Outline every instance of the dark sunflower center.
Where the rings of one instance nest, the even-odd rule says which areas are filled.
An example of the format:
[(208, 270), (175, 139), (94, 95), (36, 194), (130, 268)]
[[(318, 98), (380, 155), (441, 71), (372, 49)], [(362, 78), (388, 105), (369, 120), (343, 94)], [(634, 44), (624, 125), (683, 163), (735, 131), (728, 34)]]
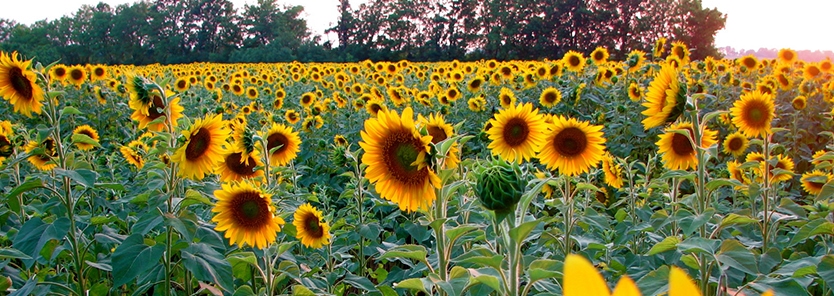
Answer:
[(88, 130), (82, 130), (78, 133), (84, 135), (85, 135), (91, 138), (95, 137), (94, 136), (92, 132)]
[(32, 85), (30, 81), (23, 73), (22, 69), (16, 67), (12, 67), (9, 71), (9, 78), (11, 82), (12, 87), (15, 91), (17, 93), (27, 100), (31, 100), (33, 96), (33, 90)]
[(74, 80), (82, 80), (84, 77), (83, 72), (77, 69), (74, 69), (70, 71), (70, 77)]
[(527, 122), (520, 118), (516, 117), (509, 120), (506, 124), (503, 130), (503, 136), (504, 140), (509, 146), (514, 147), (519, 145), (525, 142), (528, 137), (530, 131)]
[(575, 67), (580, 65), (580, 61), (579, 57), (575, 56), (571, 56), (570, 58), (569, 56), (568, 62), (570, 66)]
[(179, 82), (178, 80), (177, 87), (180, 89), (184, 89), (186, 86), (186, 81), (184, 80), (180, 80)]
[(297, 115), (294, 113), (290, 113), (288, 116), (289, 120), (293, 121), (297, 119)]
[(674, 133), (672, 141), (672, 149), (676, 155), (691, 155), (694, 151), (691, 140), (686, 136), (678, 133)]
[(249, 90), (249, 94), (251, 97), (255, 97), (257, 94), (255, 90)]
[(186, 147), (185, 153), (186, 159), (192, 161), (197, 159), (201, 157), (205, 154), (209, 147), (211, 143), (211, 135), (209, 131), (205, 128), (200, 128), (196, 133), (192, 133), (190, 140)]
[(267, 136), (267, 148), (269, 152), (276, 147), (281, 146), (272, 154), (279, 154), (287, 148), (289, 140), (284, 134), (280, 133), (275, 133)]
[(470, 88), (474, 89), (478, 89), (481, 85), (482, 81), (478, 79), (474, 79), (470, 84)]
[(506, 95), (502, 95), (501, 98), (501, 100), (502, 104), (507, 105), (509, 105), (511, 102), (511, 97)]
[(243, 176), (249, 176), (254, 174), (256, 165), (255, 161), (250, 157), (249, 158), (248, 165), (242, 161), (242, 153), (238, 152), (239, 153), (233, 153), (227, 156), (225, 160), (226, 167), (233, 171), (235, 174)]
[(603, 53), (601, 52), (598, 52), (594, 53), (594, 59), (598, 61), (602, 60), (604, 57)]
[(66, 69), (64, 68), (56, 68), (54, 73), (59, 77), (62, 77), (66, 75)]
[(748, 108), (747, 112), (745, 112), (747, 121), (746, 123), (754, 127), (763, 127), (766, 122), (766, 115), (765, 106), (759, 102), (751, 102)]
[(152, 120), (164, 115), (164, 110), (165, 106), (163, 101), (161, 97), (157, 95), (154, 95), (152, 100), (152, 104), (148, 109), (148, 117)]
[(267, 201), (256, 192), (250, 191), (243, 192), (239, 192), (232, 197), (232, 204), (231, 209), (235, 224), (240, 227), (249, 230), (259, 229), (269, 221), (270, 213)]
[(104, 74), (104, 69), (102, 68), (98, 68), (94, 69), (94, 75), (101, 77), (99, 76), (104, 76), (105, 72)]
[(827, 183), (814, 182), (810, 181), (806, 183), (807, 186), (815, 190), (821, 190), (824, 186)]
[(305, 230), (309, 236), (316, 239), (321, 238), (324, 234), (318, 218), (312, 213), (307, 213), (303, 218), (304, 223), (305, 227)]
[(731, 151), (737, 151), (741, 149), (743, 145), (743, 140), (740, 138), (735, 137), (737, 138), (732, 138), (728, 144), (728, 146)]
[(559, 132), (554, 138), (553, 143), (554, 147), (561, 155), (569, 157), (574, 157), (581, 154), (585, 151), (587, 144), (587, 138), (584, 132), (578, 128), (574, 127), (568, 127)]
[(557, 97), (555, 93), (553, 92), (546, 92), (544, 96), (544, 101), (548, 103), (553, 103), (556, 101)]
[(448, 138), (448, 136), (443, 129), (437, 126), (427, 126), (427, 130), (428, 134), (432, 136), (432, 144), (436, 144)]
[(447, 94), (448, 94), (449, 97), (457, 97), (458, 93), (458, 91), (454, 89), (450, 89), (452, 90), (449, 90)]
[(310, 103), (312, 99), (312, 98), (308, 96), (304, 96), (303, 98), (302, 96), (302, 103), (306, 105), (306, 104), (310, 104)]
[(392, 131), (383, 142), (383, 147), (382, 151), (384, 164), (393, 178), (403, 183), (410, 184), (417, 184), (424, 181), (427, 176), (429, 170), (425, 167), (418, 170), (418, 166), (413, 165), (414, 161), (419, 157), (422, 146), (420, 139), (414, 138), (408, 130)]

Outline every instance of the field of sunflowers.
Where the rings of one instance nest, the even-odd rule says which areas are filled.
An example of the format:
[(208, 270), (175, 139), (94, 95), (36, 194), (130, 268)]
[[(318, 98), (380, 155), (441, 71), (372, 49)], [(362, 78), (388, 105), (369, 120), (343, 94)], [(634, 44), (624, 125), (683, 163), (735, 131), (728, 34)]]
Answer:
[(561, 60), (417, 63), (407, 62), (147, 65), (67, 65), (27, 59), (22, 52), (0, 53), (0, 203), (0, 290), (11, 295), (641, 295), (832, 295), (834, 291), (834, 174), (832, 61), (802, 62), (791, 49), (783, 49), (776, 60), (755, 58), (691, 60), (685, 44), (659, 40), (651, 53), (632, 51), (621, 61), (611, 60), (605, 47), (586, 55), (570, 51)]

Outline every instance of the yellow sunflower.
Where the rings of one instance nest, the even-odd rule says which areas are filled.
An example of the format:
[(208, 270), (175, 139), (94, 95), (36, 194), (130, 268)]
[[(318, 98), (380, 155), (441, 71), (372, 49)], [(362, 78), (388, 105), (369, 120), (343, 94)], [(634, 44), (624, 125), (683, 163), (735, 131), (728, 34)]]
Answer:
[(723, 148), (724, 153), (731, 154), (736, 157), (740, 157), (747, 149), (749, 145), (749, 141), (742, 133), (737, 131), (729, 135), (724, 139)]
[(51, 68), (49, 73), (51, 81), (56, 81), (62, 83), (65, 81), (68, 75), (68, 70), (66, 66), (62, 64), (59, 64), (55, 65)]
[(730, 178), (746, 184), (746, 183), (750, 183), (744, 172), (742, 169), (740, 169), (741, 164), (734, 160), (727, 163), (727, 168)]
[(647, 116), (642, 122), (646, 130), (666, 124), (675, 121), (683, 111), (686, 101), (684, 85), (679, 82), (677, 69), (670, 65), (664, 64), (661, 69), (650, 84), (646, 97), (646, 101), (643, 106), (648, 108), (641, 113)]
[(270, 166), (285, 166), (292, 160), (296, 158), (297, 154), (300, 150), (301, 140), (299, 137), (298, 132), (294, 132), (292, 127), (286, 126), (282, 124), (273, 123), (271, 127), (263, 137), (267, 143), (267, 151), (270, 151)]
[(802, 186), (804, 190), (808, 193), (812, 195), (817, 195), (821, 192), (823, 187), (826, 183), (832, 179), (832, 175), (818, 170), (813, 171), (804, 173), (801, 178)]
[(643, 90), (637, 83), (633, 82), (629, 85), (628, 91), (628, 95), (631, 101), (635, 102), (639, 102), (641, 99), (643, 95)]
[(330, 234), (330, 227), (328, 223), (323, 221), (323, 217), (322, 212), (308, 203), (299, 206), (294, 215), (293, 225), (296, 227), (296, 238), (300, 240), (303, 245), (310, 248), (321, 248), (322, 246), (330, 244), (331, 235)]
[(548, 87), (540, 93), (539, 102), (544, 107), (550, 108), (554, 106), (560, 102), (562, 97), (562, 93), (556, 88), (552, 87)]
[(800, 95), (800, 96), (795, 97), (792, 101), (792, 105), (795, 110), (802, 110), (806, 108), (807, 104), (807, 100), (805, 96)]
[[(432, 136), (431, 142), (435, 145), (452, 136), (454, 133), (452, 125), (446, 122), (441, 114), (430, 114), (428, 118), (426, 118), (418, 114), (417, 126), (424, 127), (429, 135)], [(445, 157), (444, 164), (445, 168), (453, 169), (457, 167), (460, 161), (459, 152), (460, 154), (459, 143), (453, 143)]]
[(342, 135), (339, 134), (335, 135), (333, 140), (336, 145), (338, 146), (345, 147), (349, 145), (349, 144), (348, 140)]
[(592, 61), (595, 65), (601, 65), (605, 64), (608, 60), (609, 56), (609, 54), (606, 48), (602, 47), (596, 47), (596, 49), (592, 52), (590, 57)]
[(468, 107), (472, 112), (481, 112), (485, 110), (486, 108), (486, 101), (482, 93), (481, 95), (474, 97), (471, 98), (467, 101)]
[[(763, 169), (767, 165), (768, 169), (769, 179), (771, 183), (775, 183), (780, 182), (787, 181), (793, 178), (794, 162), (787, 156), (780, 154), (774, 157), (776, 162), (775, 166), (769, 164), (774, 160), (767, 162), (762, 162), (762, 163), (759, 169)], [(785, 170), (778, 173), (774, 172), (775, 169)]]
[(31, 113), (40, 114), (44, 97), (44, 92), (41, 87), (37, 84), (37, 77), (36, 73), (30, 70), (32, 60), (24, 61), (20, 60), (17, 52), (12, 53), (11, 56), (6, 53), (0, 52), (0, 97), (2, 97), (13, 105), (14, 111), (31, 118)]
[(630, 296), (641, 295), (636, 283), (627, 276), (622, 276), (613, 291), (610, 291), (608, 285), (605, 280), (589, 261), (580, 255), (573, 254), (569, 254), (564, 261), (564, 275), (563, 290), (564, 296), (583, 296), (587, 295), (602, 296)]
[(732, 117), (732, 121), (744, 135), (750, 138), (762, 136), (766, 136), (771, 130), (771, 122), (775, 116), (775, 109), (773, 99), (773, 95), (763, 93), (759, 91), (753, 91), (742, 94), (739, 100), (735, 101), (733, 107), (730, 109)]
[(55, 161), (58, 155), (55, 141), (51, 138), (47, 138), (40, 142), (36, 141), (29, 141), (25, 148), (25, 152), (32, 154), (26, 159), (38, 169), (42, 171), (48, 171), (53, 169), (58, 166)]
[(183, 92), (187, 90), (191, 87), (189, 80), (187, 77), (181, 77), (176, 80), (174, 84), (174, 89), (179, 92)]
[(143, 110), (134, 110), (130, 118), (139, 122), (139, 128), (143, 129), (147, 127), (148, 130), (158, 132), (163, 130), (165, 126), (165, 122), (151, 123), (161, 117), (166, 115), (165, 113), (166, 107), (170, 106), (168, 110), (171, 116), (170, 120), (172, 127), (177, 127), (178, 125), (177, 121), (183, 116), (184, 107), (179, 104), (181, 98), (177, 97), (172, 99), (167, 106), (163, 101), (162, 97), (158, 93), (158, 91), (154, 90), (149, 93), (151, 98), (150, 105)]
[(791, 49), (784, 48), (779, 50), (778, 55), (779, 61), (786, 64), (790, 65), (794, 63), (797, 59), (798, 55), (795, 51)]
[(561, 60), (563, 65), (568, 71), (575, 72), (581, 72), (585, 66), (585, 58), (581, 53), (571, 50), (566, 53)]
[[(95, 129), (88, 125), (82, 125), (73, 130), (73, 134), (84, 135), (90, 138), (96, 143), (98, 143), (99, 139), (98, 133)], [(93, 149), (95, 146), (94, 144), (81, 142), (75, 142), (75, 145), (80, 149), (86, 151)]]
[(183, 131), (185, 142), (181, 147), (177, 149), (173, 155), (172, 160), (180, 165), (178, 175), (196, 180), (200, 180), (204, 178), (206, 174), (213, 173), (215, 168), (219, 162), (223, 160), (223, 156), (225, 152), (224, 146), (226, 139), (229, 135), (229, 131), (224, 122), (221, 115), (215, 115), (207, 114), (205, 118), (196, 120), (189, 130)]
[(264, 166), (260, 159), (260, 154), (258, 150), (253, 150), (247, 153), (240, 150), (228, 150), (223, 157), (223, 161), (220, 162), (217, 171), (220, 175), (220, 182), (228, 182), (239, 181), (245, 179), (253, 179), (264, 176), (264, 171), (260, 168)]
[(545, 141), (545, 133), (547, 130), (547, 126), (544, 121), (544, 116), (538, 113), (538, 109), (533, 110), (532, 103), (527, 103), (512, 106), (497, 113), (493, 119), (489, 120), (491, 127), (487, 133), (491, 142), (488, 147), (491, 151), (493, 155), (498, 155), (508, 161), (520, 163), (533, 157), (538, 153)]
[[(682, 122), (669, 127), (656, 143), (659, 148), (659, 153), (663, 154), (662, 158), (665, 168), (672, 170), (686, 170), (694, 167), (698, 164), (697, 153), (694, 143), (694, 129), (692, 124), (688, 122)], [(705, 128), (702, 132), (701, 148), (708, 148), (717, 142), (716, 138), (717, 132)]]
[(616, 160), (610, 153), (606, 152), (602, 158), (603, 169), (605, 177), (605, 182), (610, 186), (618, 189), (622, 187), (623, 183), (623, 173), (621, 165), (616, 162)]
[(291, 109), (285, 111), (285, 115), (284, 116), (288, 123), (293, 124), (294, 124), (300, 121), (300, 117), (296, 111)]
[(85, 68), (83, 66), (77, 65), (69, 68), (69, 81), (78, 88), (84, 83), (87, 77), (87, 73)]
[(218, 201), (212, 210), (216, 214), (211, 220), (217, 223), (215, 230), (225, 232), (224, 236), (229, 239), (230, 245), (237, 244), (240, 248), (246, 244), (262, 250), (275, 241), (277, 234), (285, 223), (281, 217), (274, 215), (274, 208), (271, 203), (271, 194), (265, 193), (248, 181), (230, 184), (224, 183), (220, 190), (215, 190), (214, 194)]
[(366, 120), (361, 135), (362, 139), (359, 143), (365, 153), (362, 158), (362, 163), (367, 165), (366, 176), (371, 183), (375, 183), (375, 188), (382, 198), (398, 203), (400, 209), (408, 212), (420, 210), (428, 210), (436, 197), (435, 189), (440, 187), (440, 179), (428, 166), (427, 156), (432, 136), (421, 136), (416, 128), (413, 117), (413, 111), (411, 107), (406, 107), (401, 116), (395, 111), (388, 111), (380, 112), (377, 117)]
[(660, 37), (660, 38), (656, 40), (653, 49), (652, 53), (653, 57), (658, 58), (662, 56), (665, 50), (665, 46), (667, 41), (667, 37)]
[(305, 108), (309, 108), (315, 101), (316, 96), (315, 93), (311, 92), (305, 92), (300, 98), (300, 105)]
[(601, 125), (591, 125), (585, 121), (578, 121), (573, 118), (568, 118), (560, 116), (553, 117), (554, 123), (550, 126), (550, 130), (546, 135), (545, 141), (537, 158), (551, 170), (558, 170), (561, 175), (572, 176), (587, 172), (602, 160), (605, 140)]
[(142, 156), (135, 150), (127, 146), (122, 146), (119, 150), (122, 155), (126, 160), (129, 163), (133, 165), (140, 170), (144, 167), (144, 160)]

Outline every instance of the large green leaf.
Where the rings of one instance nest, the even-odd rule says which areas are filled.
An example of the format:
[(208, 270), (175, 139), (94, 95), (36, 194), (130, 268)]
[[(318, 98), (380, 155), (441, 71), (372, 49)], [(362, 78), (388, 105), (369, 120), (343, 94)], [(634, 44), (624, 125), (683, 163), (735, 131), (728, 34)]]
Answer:
[(817, 272), (820, 277), (825, 282), (828, 287), (834, 287), (834, 255), (827, 255), (822, 258), (820, 262), (817, 266)]
[(425, 278), (410, 278), (412, 279), (407, 279), (399, 282), (395, 284), (394, 288), (401, 289), (405, 289), (421, 291), (427, 295), (430, 295), (430, 291), (432, 290), (432, 285), (431, 281)]
[(759, 273), (755, 255), (748, 249), (736, 240), (727, 239), (723, 242), (719, 251), (716, 257), (718, 261), (722, 264), (722, 269), (727, 270), (730, 266), (751, 275), (756, 275)]
[(677, 246), (681, 241), (677, 236), (671, 236), (667, 237), (660, 242), (656, 244), (651, 248), (647, 254), (649, 256), (655, 255), (661, 253), (668, 251), (675, 250)]
[(149, 246), (145, 244), (142, 234), (132, 234), (118, 246), (112, 256), (112, 266), (117, 266), (112, 274), (114, 283), (114, 288), (128, 283), (158, 264), (164, 253), (165, 247), (160, 244)]
[(21, 206), (17, 198), (20, 194), (33, 189), (43, 187), (43, 182), (39, 179), (31, 179), (15, 187), (6, 197), (6, 201), (10, 209), (15, 212), (19, 212)]
[(834, 234), (834, 223), (833, 223), (822, 218), (817, 218), (809, 222), (801, 227), (793, 236), (788, 246), (793, 246), (806, 240), (814, 236), (822, 234), (826, 234), (830, 235)]
[(370, 292), (378, 292), (377, 288), (374, 285), (369, 279), (365, 277), (361, 277), (351, 273), (347, 273), (344, 278), (343, 281), (348, 284), (354, 287)]
[(511, 238), (517, 243), (522, 243), (535, 228), (541, 224), (541, 220), (534, 220), (523, 223), (515, 228), (511, 229), (509, 233)]
[(234, 289), (231, 264), (227, 261), (223, 255), (215, 250), (209, 245), (202, 243), (194, 243), (181, 251), (184, 267), (192, 273), (196, 279), (207, 282), (217, 284), (224, 290), (230, 292)]
[(393, 248), (387, 251), (380, 256), (378, 260), (398, 258), (409, 259), (421, 262), (427, 263), (426, 257), (427, 255), (427, 251), (425, 247), (420, 245), (402, 245)]
[(530, 281), (534, 282), (542, 279), (551, 278), (557, 277), (562, 275), (563, 262), (555, 260), (549, 259), (537, 259), (532, 262), (527, 268), (528, 268), (527, 272), (530, 278)]
[(0, 248), (0, 259), (22, 259), (27, 260), (32, 258), (31, 256), (27, 255), (20, 251), (16, 249), (12, 248)]
[(52, 223), (44, 223), (41, 219), (36, 217), (26, 222), (15, 237), (12, 246), (31, 258), (22, 260), (27, 267), (31, 267), (35, 262), (34, 258), (38, 258), (44, 246), (51, 240), (61, 240), (67, 236), (70, 227), (70, 223), (69, 219), (63, 217), (56, 220)]
[(68, 170), (56, 168), (52, 170), (54, 171), (56, 175), (66, 177), (85, 187), (90, 188), (94, 187), (97, 179), (98, 175), (95, 171), (84, 169)]

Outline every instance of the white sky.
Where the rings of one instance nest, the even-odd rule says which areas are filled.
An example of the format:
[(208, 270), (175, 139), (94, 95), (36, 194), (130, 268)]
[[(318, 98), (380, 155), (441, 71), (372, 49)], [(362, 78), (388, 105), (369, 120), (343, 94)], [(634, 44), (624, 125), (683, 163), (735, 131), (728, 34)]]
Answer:
[[(834, 0), (701, 0), (704, 7), (717, 7), (719, 11), (728, 15), (725, 29), (719, 31), (716, 37), (716, 46), (731, 46), (737, 49), (757, 49), (761, 47), (778, 49), (786, 47), (798, 50), (806, 49), (813, 50), (834, 50), (834, 40), (829, 33), (831, 12), (834, 12)], [(3, 8), (0, 12), (0, 18), (13, 19), (20, 23), (31, 24), (38, 20), (47, 19), (52, 20), (75, 12), (83, 4), (94, 5), (102, 1), (113, 6), (123, 3), (136, 2), (134, 0), (1, 0)], [(301, 16), (306, 19), (309, 27), (314, 35), (322, 35), (323, 41), (336, 39), (335, 35), (325, 36), (323, 31), (334, 24), (338, 16), (337, 8), (338, 0), (277, 0), (278, 4), (300, 5), (305, 6), (305, 13)], [(242, 10), (244, 4), (256, 4), (258, 0), (231, 0), (237, 9)], [(368, 0), (351, 0), (352, 9), (355, 9)]]

